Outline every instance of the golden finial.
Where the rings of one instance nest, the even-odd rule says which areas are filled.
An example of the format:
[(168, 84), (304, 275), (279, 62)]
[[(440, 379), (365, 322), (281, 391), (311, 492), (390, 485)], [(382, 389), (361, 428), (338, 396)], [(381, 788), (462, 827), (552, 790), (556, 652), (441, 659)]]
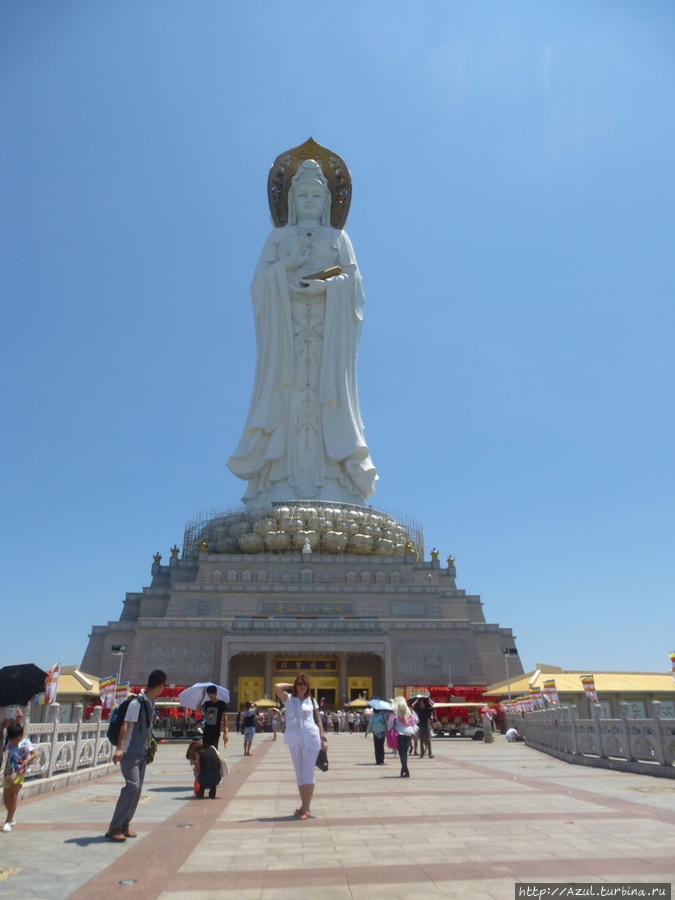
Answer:
[(174, 546), (170, 548), (171, 556), (172, 559), (177, 559), (179, 554), (179, 549), (177, 545), (175, 544)]
[(162, 555), (158, 552), (156, 552), (153, 556), (153, 562), (155, 565), (159, 565), (161, 561), (162, 557)]
[(439, 554), (438, 550), (434, 547), (430, 552), (432, 562), (433, 561), (438, 561)]
[(447, 563), (449, 568), (454, 567), (455, 563), (455, 559), (454, 556), (450, 555), (447, 558)]
[(414, 546), (412, 542), (408, 540), (405, 545), (405, 550), (406, 554), (412, 554), (414, 551)]
[(201, 552), (207, 552), (208, 542), (204, 540), (200, 542), (199, 548)]

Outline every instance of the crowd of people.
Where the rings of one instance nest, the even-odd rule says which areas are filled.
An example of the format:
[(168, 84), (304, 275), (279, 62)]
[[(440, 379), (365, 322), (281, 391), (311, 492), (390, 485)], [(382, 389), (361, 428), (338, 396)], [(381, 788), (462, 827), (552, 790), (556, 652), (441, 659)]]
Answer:
[[(365, 738), (372, 737), (376, 765), (384, 765), (387, 747), (399, 758), (401, 778), (410, 778), (409, 757), (414, 756), (433, 758), (431, 738), (437, 723), (432, 702), (425, 696), (414, 697), (409, 707), (405, 697), (395, 697), (391, 704), (385, 701), (374, 702), (366, 708), (326, 709), (323, 697), (318, 703), (312, 696), (309, 678), (302, 673), (291, 683), (279, 682), (274, 687), (279, 707), (259, 708), (248, 700), (236, 715), (236, 730), (243, 735), (243, 756), (251, 756), (256, 734), (269, 729), (275, 742), (279, 731), (283, 733), (296, 779), (300, 802), (293, 815), (300, 820), (309, 818), (315, 783), (315, 768), (328, 769), (328, 734), (363, 733)], [(123, 718), (115, 734), (112, 762), (119, 763), (124, 782), (105, 836), (112, 841), (120, 842), (137, 836), (131, 824), (140, 799), (147, 765), (152, 761), (156, 747), (151, 728), (156, 721), (155, 701), (163, 692), (167, 683), (167, 674), (158, 669), (151, 671), (145, 689), (128, 699), (122, 707)], [(223, 750), (228, 748), (230, 736), (226, 701), (219, 699), (217, 685), (206, 685), (193, 713), (197, 732), (187, 748), (186, 758), (192, 767), (195, 799), (216, 799), (216, 789), (229, 769), (219, 747), (222, 738)], [(3, 798), (6, 809), (6, 820), (0, 831), (7, 833), (14, 829), (17, 805), (27, 768), (36, 757), (36, 750), (24, 733), (23, 714), (19, 706), (9, 718), (0, 719), (0, 745), (6, 757), (3, 784)], [(523, 740), (515, 729), (509, 729), (505, 738), (510, 742)]]

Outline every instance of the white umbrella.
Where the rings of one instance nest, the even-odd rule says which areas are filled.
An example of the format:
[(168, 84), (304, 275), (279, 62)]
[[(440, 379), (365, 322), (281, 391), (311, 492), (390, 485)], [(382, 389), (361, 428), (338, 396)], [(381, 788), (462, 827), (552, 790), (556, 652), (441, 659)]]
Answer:
[(196, 683), (182, 691), (178, 696), (178, 700), (181, 705), (189, 709), (196, 710), (202, 701), (208, 699), (205, 690), (213, 684), (216, 688), (217, 695), (217, 699), (228, 703), (230, 696), (229, 689), (211, 682), (204, 682), (202, 683)]
[(369, 705), (371, 706), (373, 710), (384, 711), (393, 711), (392, 703), (388, 701), (377, 698), (374, 698), (369, 701)]

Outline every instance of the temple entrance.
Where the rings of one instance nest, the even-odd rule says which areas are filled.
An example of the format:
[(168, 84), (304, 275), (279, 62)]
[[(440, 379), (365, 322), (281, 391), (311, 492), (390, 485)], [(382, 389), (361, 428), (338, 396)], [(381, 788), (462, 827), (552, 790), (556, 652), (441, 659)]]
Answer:
[(238, 709), (241, 710), (247, 701), (253, 702), (260, 699), (263, 695), (264, 689), (264, 678), (260, 677), (252, 677), (238, 677)]
[(372, 697), (372, 687), (373, 681), (372, 677), (348, 677), (348, 696), (350, 701), (354, 700), (362, 696), (368, 699)]
[(339, 684), (337, 678), (319, 678), (311, 677), (311, 690), (312, 694), (321, 707), (327, 710), (337, 710), (336, 701), (338, 696)]
[(230, 709), (234, 711), (241, 709), (247, 700), (254, 701), (264, 696), (276, 701), (274, 683), (292, 683), (298, 674), (306, 674), (310, 681), (312, 693), (327, 711), (336, 711), (346, 703), (363, 696), (369, 699), (375, 696), (387, 697), (384, 676), (384, 661), (378, 654), (348, 652), (331, 654), (311, 653), (306, 650), (297, 652), (288, 651), (281, 655), (269, 650), (253, 652), (234, 653), (230, 658), (228, 666), (228, 680), (232, 694)]
[(311, 684), (311, 693), (320, 704), (327, 710), (335, 710), (339, 695), (338, 662), (334, 657), (322, 657), (312, 658), (296, 656), (292, 657), (275, 657), (274, 664), (274, 680), (292, 682), (298, 674), (306, 674)]

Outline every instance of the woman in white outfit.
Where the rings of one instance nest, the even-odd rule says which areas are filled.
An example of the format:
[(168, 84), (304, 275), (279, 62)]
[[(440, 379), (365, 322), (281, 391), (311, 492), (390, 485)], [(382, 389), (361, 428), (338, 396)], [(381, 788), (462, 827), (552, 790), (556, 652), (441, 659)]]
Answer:
[(309, 681), (305, 675), (299, 674), (293, 683), (279, 683), (275, 685), (275, 692), (286, 708), (286, 723), (284, 739), (289, 749), (295, 772), (302, 805), (293, 814), (300, 819), (309, 818), (315, 780), (315, 762), (320, 749), (328, 747), (320, 717), (314, 713), (316, 706), (311, 696)]

